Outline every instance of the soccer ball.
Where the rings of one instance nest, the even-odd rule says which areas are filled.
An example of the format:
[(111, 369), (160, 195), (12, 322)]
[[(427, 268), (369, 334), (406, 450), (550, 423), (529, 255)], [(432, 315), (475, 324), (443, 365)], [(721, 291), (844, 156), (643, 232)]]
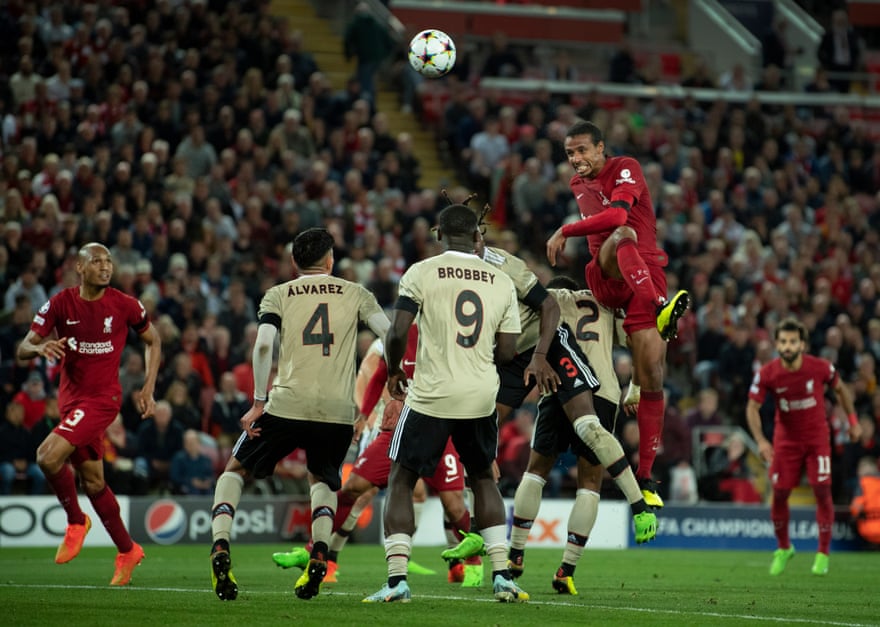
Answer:
[(408, 57), (411, 66), (422, 75), (428, 78), (438, 78), (444, 76), (453, 68), (456, 58), (456, 49), (453, 40), (444, 32), (434, 29), (427, 29), (418, 34), (411, 40)]

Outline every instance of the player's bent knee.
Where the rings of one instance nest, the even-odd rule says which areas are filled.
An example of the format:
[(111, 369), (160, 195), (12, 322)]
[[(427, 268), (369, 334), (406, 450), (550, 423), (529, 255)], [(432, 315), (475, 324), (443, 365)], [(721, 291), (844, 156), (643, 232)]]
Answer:
[(631, 227), (623, 225), (616, 228), (610, 237), (617, 243), (618, 243), (626, 239), (630, 239), (637, 243), (638, 239), (636, 231)]
[(581, 416), (573, 422), (573, 427), (578, 435), (603, 463), (619, 458), (623, 453), (621, 446), (611, 433), (604, 428), (596, 415)]

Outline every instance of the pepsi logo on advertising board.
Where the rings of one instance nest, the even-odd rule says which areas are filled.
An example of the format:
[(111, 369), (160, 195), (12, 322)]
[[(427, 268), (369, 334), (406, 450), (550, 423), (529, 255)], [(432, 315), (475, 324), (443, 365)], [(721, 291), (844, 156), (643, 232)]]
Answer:
[(154, 502), (148, 509), (145, 516), (145, 529), (147, 534), (153, 542), (164, 545), (173, 544), (179, 541), (186, 531), (187, 518), (183, 509), (176, 501), (169, 499), (161, 499)]

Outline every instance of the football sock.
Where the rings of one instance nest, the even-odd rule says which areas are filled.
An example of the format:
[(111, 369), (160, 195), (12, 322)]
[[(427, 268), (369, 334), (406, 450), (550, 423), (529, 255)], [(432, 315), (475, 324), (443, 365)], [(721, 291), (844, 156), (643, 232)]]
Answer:
[[(352, 532), (355, 528), (359, 519), (366, 506), (361, 506), (356, 501), (351, 508), (347, 517), (340, 527), (332, 534), (329, 546), (331, 551), (339, 552), (343, 549)], [(336, 518), (338, 520), (338, 509)]]
[(64, 463), (58, 473), (52, 476), (47, 475), (47, 480), (55, 493), (62, 507), (66, 511), (68, 524), (81, 525), (85, 525), (85, 515), (81, 508), (78, 501), (75, 477), (70, 464)]
[(95, 494), (89, 494), (88, 496), (101, 521), (120, 553), (126, 553), (132, 550), (133, 542), (121, 518), (119, 504), (114, 494), (106, 483), (102, 490)]
[(333, 526), (334, 532), (344, 526), (355, 504), (356, 500), (351, 494), (341, 491), (336, 492), (337, 498), (337, 505), (335, 513)]
[(817, 503), (816, 518), (818, 525), (818, 553), (828, 554), (830, 550), (830, 545), (832, 537), (832, 530), (834, 519), (834, 509), (831, 486), (827, 483), (819, 485), (813, 485), (813, 491)]
[(212, 538), (215, 542), (221, 538), (229, 543), (235, 510), (239, 503), (244, 483), (244, 479), (240, 474), (228, 471), (221, 474), (216, 484), (212, 512)]
[(660, 444), (663, 425), (664, 409), (664, 396), (662, 391), (646, 391), (642, 389), (637, 414), (637, 419), (639, 430), (639, 464), (636, 472), (637, 478), (650, 478), (653, 465)]
[(465, 510), (465, 512), (457, 522), (453, 523), (453, 531), (455, 539), (454, 544), (455, 544), (464, 539), (465, 535), (464, 534), (469, 532), (471, 528), (471, 516), (469, 511)]
[(484, 540), (485, 549), (491, 563), (493, 572), (507, 570), (507, 554), (506, 531), (506, 523), (485, 528), (481, 530), (481, 534)]
[(458, 536), (454, 523), (450, 522), (444, 514), (444, 532), (446, 539), (447, 543), (447, 547), (451, 548), (455, 546), (459, 541)]
[(392, 588), (396, 586), (399, 581), (406, 579), (408, 563), (411, 551), (412, 543), (412, 538), (409, 534), (403, 533), (397, 533), (389, 535), (385, 539), (385, 549), (386, 559), (388, 566), (388, 585)]
[(573, 576), (576, 568), (576, 564), (571, 564), (563, 561), (557, 571), (556, 576), (560, 578), (569, 577)]
[(580, 438), (594, 453), (602, 465), (606, 468), (629, 503), (634, 505), (644, 500), (634, 475), (624, 455), (621, 445), (601, 424), (596, 415), (586, 415), (578, 418), (572, 422), (575, 431)]
[(336, 493), (332, 491), (326, 483), (319, 481), (311, 486), (310, 491), (312, 514), (312, 537), (315, 545), (322, 543), (326, 546), (329, 542), (332, 534), (334, 515), (337, 503)]
[(789, 522), (790, 514), (788, 501), (791, 491), (790, 489), (781, 489), (777, 488), (773, 490), (773, 495), (771, 507), (771, 517), (774, 527), (774, 531), (779, 548), (787, 549), (791, 546), (789, 535)]
[(513, 519), (510, 538), (511, 548), (524, 549), (531, 528), (539, 512), (543, 488), (546, 482), (542, 477), (533, 473), (525, 472), (515, 493)]
[(413, 501), (414, 523), (414, 528), (418, 529), (419, 524), (421, 516), (423, 512), (425, 505), (425, 501)]
[(650, 272), (638, 250), (635, 240), (627, 238), (620, 241), (616, 250), (617, 263), (623, 279), (634, 293), (635, 298), (643, 302), (649, 302), (659, 306), (663, 301), (657, 295)]
[(596, 521), (600, 496), (597, 492), (586, 489), (577, 489), (576, 498), (571, 510), (568, 522), (567, 542), (563, 553), (563, 564), (576, 565), (582, 555), (590, 533)]

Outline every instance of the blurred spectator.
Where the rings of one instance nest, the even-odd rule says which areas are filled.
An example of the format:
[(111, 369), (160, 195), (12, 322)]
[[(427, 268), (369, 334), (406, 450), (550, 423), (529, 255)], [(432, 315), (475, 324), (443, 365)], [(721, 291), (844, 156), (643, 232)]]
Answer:
[(524, 66), (518, 54), (510, 48), (506, 35), (502, 31), (497, 31), (492, 35), (490, 52), (484, 63), (481, 75), (483, 77), (518, 77), (522, 75)]
[(785, 77), (786, 86), (790, 88), (795, 57), (803, 52), (803, 48), (794, 46), (790, 41), (788, 35), (788, 21), (781, 15), (777, 15), (774, 19), (771, 27), (762, 40), (762, 65), (766, 67), (772, 65), (780, 69)]
[(135, 458), (138, 452), (138, 446), (136, 437), (125, 429), (121, 414), (107, 427), (104, 438), (104, 474), (107, 483), (116, 494), (143, 495), (147, 493), (147, 479), (135, 472)]
[(24, 413), (23, 424), (24, 428), (29, 430), (45, 415), (46, 402), (47, 394), (43, 377), (38, 371), (31, 371), (27, 377), (20, 391), (13, 397), (12, 402), (17, 403), (23, 408)]
[[(830, 27), (825, 30), (817, 51), (817, 57), (821, 66), (831, 73), (851, 73), (859, 70), (862, 52), (861, 43), (854, 29), (850, 26), (846, 9), (842, 8), (832, 12)], [(852, 78), (848, 76), (835, 76), (828, 81), (840, 92), (849, 92)]]
[(214, 474), (210, 458), (201, 452), (201, 442), (199, 432), (193, 429), (188, 429), (183, 435), (183, 448), (175, 453), (171, 461), (170, 476), (172, 494), (191, 495), (207, 495), (213, 493), (214, 483)]
[(142, 422), (137, 434), (137, 456), (135, 460), (135, 473), (138, 479), (146, 481), (150, 490), (158, 490), (162, 492), (169, 489), (170, 465), (174, 454), (182, 449), (184, 427), (172, 419), (172, 406), (165, 400), (158, 400), (153, 415)]
[(610, 60), (608, 78), (609, 82), (618, 83), (637, 83), (641, 82), (638, 72), (635, 58), (633, 54), (632, 44), (628, 41), (623, 41)]
[(745, 445), (743, 438), (739, 433), (733, 433), (725, 439), (723, 446), (712, 448), (707, 461), (707, 473), (700, 481), (700, 493), (706, 499), (712, 501), (728, 501), (736, 503), (761, 503), (762, 499), (756, 489), (752, 480), (753, 474), (749, 466), (748, 458), (749, 452)]
[(165, 399), (171, 405), (173, 421), (179, 424), (186, 429), (193, 429), (200, 430), (202, 426), (202, 416), (199, 408), (196, 403), (200, 397), (191, 397), (188, 391), (186, 384), (179, 380), (175, 380), (170, 385), (165, 395)]
[(271, 477), (275, 492), (279, 494), (300, 495), (309, 495), (308, 468), (304, 449), (296, 449), (277, 464)]
[[(692, 431), (690, 426), (685, 420), (675, 403), (671, 403), (668, 389), (664, 389), (665, 404), (664, 421), (661, 444), (658, 450), (655, 466), (658, 482), (664, 498), (671, 497), (671, 490), (675, 487), (677, 491), (676, 496), (678, 500), (689, 501), (689, 493), (696, 494), (695, 477), (692, 486), (686, 484), (691, 477), (686, 476), (688, 468), (693, 474), (692, 463)], [(688, 489), (693, 486), (693, 490)]]
[(48, 435), (60, 422), (60, 414), (57, 399), (53, 394), (46, 397), (44, 414), (30, 429), (33, 439), (34, 444), (38, 447)]
[(214, 396), (210, 411), (210, 420), (212, 427), (212, 431), (215, 435), (221, 448), (229, 450), (234, 442), (241, 433), (242, 429), (239, 421), (250, 407), (251, 403), (245, 393), (237, 389), (235, 375), (231, 372), (225, 372), (221, 377), (218, 391)]
[(856, 442), (847, 442), (843, 448), (842, 463), (843, 477), (845, 477), (844, 486), (849, 496), (854, 494), (858, 486), (858, 465), (860, 460), (866, 457), (880, 458), (880, 441), (877, 436), (875, 419), (867, 415), (861, 415), (858, 421), (861, 428), (861, 438)]
[(518, 486), (527, 467), (530, 453), (531, 440), (535, 417), (535, 410), (529, 406), (523, 406), (516, 410), (510, 420), (502, 426), (499, 432), (498, 451), (497, 461), (500, 473), (499, 488), (503, 495), (511, 496)]
[(42, 471), (36, 463), (36, 453), (37, 445), (28, 429), (24, 425), (24, 407), (15, 401), (6, 404), (4, 421), (0, 427), (0, 494), (5, 495), (11, 494), (14, 481), (19, 477), (27, 479), (29, 483), (28, 493), (35, 495), (44, 494), (45, 478)]
[(344, 35), (344, 51), (346, 59), (357, 58), (357, 79), (364, 96), (371, 103), (375, 102), (377, 93), (375, 83), (375, 76), (381, 64), (388, 56), (392, 50), (394, 45), (388, 32), (389, 26), (380, 24), (372, 14), (368, 4), (364, 2), (358, 2), (351, 20), (346, 27)]
[(40, 308), (45, 304), (48, 299), (47, 293), (44, 287), (38, 281), (38, 277), (36, 269), (33, 265), (29, 264), (22, 269), (21, 274), (11, 285), (7, 290), (4, 297), (4, 305), (6, 310), (10, 311), (15, 308), (16, 298), (20, 295), (25, 295), (29, 298), (32, 311), (31, 314), (36, 314)]
[(878, 467), (878, 459), (874, 457), (865, 457), (859, 460), (857, 473), (859, 489), (850, 506), (850, 511), (855, 522), (857, 532), (862, 539), (875, 546), (880, 545), (880, 467)]
[(684, 421), (690, 431), (702, 427), (708, 427), (725, 426), (726, 422), (719, 412), (719, 394), (714, 388), (707, 388), (700, 391), (697, 396), (697, 405), (685, 414)]

